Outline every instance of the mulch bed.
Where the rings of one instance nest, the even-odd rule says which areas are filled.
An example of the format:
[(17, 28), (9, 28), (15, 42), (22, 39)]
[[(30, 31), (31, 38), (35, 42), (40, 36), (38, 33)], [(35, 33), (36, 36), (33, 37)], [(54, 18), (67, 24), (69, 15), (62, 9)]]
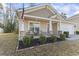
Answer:
[[(19, 41), (19, 44), (18, 49), (22, 49), (34, 46), (41, 45), (43, 45), (41, 44), (40, 43), (39, 39), (33, 39), (31, 45), (29, 46), (24, 46), (23, 42), (21, 41)], [(53, 43), (50, 39), (52, 38), (48, 37), (46, 43), (44, 43), (44, 44)], [(60, 41), (60, 38), (57, 38), (56, 42)]]

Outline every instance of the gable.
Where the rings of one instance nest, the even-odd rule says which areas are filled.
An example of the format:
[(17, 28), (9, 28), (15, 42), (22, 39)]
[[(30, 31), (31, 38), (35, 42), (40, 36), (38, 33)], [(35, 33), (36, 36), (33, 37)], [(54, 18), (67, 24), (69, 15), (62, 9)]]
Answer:
[[(52, 18), (56, 15), (58, 16), (56, 17), (55, 18), (60, 20), (63, 19), (60, 14), (60, 13), (57, 12), (56, 9), (55, 10), (52, 6), (48, 5), (41, 5), (43, 6), (37, 5), (39, 6), (36, 6), (24, 9), (24, 14), (27, 15), (35, 16), (47, 18)], [(22, 9), (18, 10), (19, 17), (20, 17), (22, 13)]]
[(52, 16), (53, 15), (55, 14), (52, 14), (48, 9), (42, 8), (44, 9), (41, 9), (28, 13), (25, 14), (30, 15), (36, 16), (48, 18)]
[[(28, 10), (25, 10), (25, 14), (30, 15), (42, 17), (49, 18), (55, 14), (53, 10), (51, 10), (51, 8), (47, 5), (46, 5), (42, 7), (38, 7), (34, 10), (30, 12), (27, 12), (30, 10), (26, 11)], [(33, 7), (33, 9), (34, 9), (34, 8)]]

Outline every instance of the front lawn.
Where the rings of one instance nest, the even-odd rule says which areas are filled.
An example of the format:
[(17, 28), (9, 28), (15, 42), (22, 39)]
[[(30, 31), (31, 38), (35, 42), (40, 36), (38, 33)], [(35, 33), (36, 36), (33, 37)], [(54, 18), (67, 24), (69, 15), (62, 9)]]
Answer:
[(64, 41), (52, 43), (46, 44), (40, 46), (36, 46), (29, 48), (28, 48), (21, 50), (17, 51), (15, 55), (18, 55), (23, 56), (21, 55), (26, 56), (67, 56), (72, 55), (70, 56), (75, 55), (79, 55), (79, 40), (74, 40), (76, 41)]
[(17, 39), (17, 35), (13, 33), (0, 33), (0, 55), (13, 55), (15, 52), (17, 42), (16, 37)]
[(65, 56), (74, 55), (79, 55), (79, 40), (67, 41), (69, 40), (65, 41), (58, 42), (46, 44), (38, 46), (34, 46), (30, 48), (26, 48), (22, 50), (16, 50), (17, 40), (16, 41), (17, 35), (13, 33), (0, 33), (0, 55), (11, 55), (16, 56), (14, 55), (19, 56), (23, 56), (21, 55), (26, 56), (49, 56), (47, 55), (51, 56), (55, 56), (53, 55), (58, 56), (67, 55)]

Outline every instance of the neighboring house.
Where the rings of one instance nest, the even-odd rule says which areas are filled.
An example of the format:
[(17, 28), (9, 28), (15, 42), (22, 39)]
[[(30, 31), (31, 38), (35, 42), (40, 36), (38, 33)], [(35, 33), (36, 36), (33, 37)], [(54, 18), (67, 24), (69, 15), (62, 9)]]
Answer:
[[(47, 34), (51, 34), (58, 35), (58, 32), (61, 31), (69, 31), (69, 34), (73, 34), (75, 33), (71, 33), (71, 31), (72, 30), (73, 32), (75, 30), (70, 28), (70, 27), (67, 26), (71, 26), (72, 23), (65, 21), (64, 22), (64, 18), (51, 6), (47, 4), (48, 5), (42, 5), (31, 7), (25, 9), (24, 14), (24, 19), (20, 19), (19, 22), (19, 34), (20, 36), (24, 36), (25, 34), (29, 32), (29, 33), (33, 32), (38, 34), (42, 33)], [(20, 17), (22, 13), (22, 10), (18, 10), (19, 14)], [(71, 29), (70, 31), (69, 29), (70, 29)]]
[(68, 18), (67, 20), (70, 22), (72, 22), (76, 24), (74, 27), (75, 27), (75, 31), (79, 31), (79, 14), (77, 14), (73, 16)]

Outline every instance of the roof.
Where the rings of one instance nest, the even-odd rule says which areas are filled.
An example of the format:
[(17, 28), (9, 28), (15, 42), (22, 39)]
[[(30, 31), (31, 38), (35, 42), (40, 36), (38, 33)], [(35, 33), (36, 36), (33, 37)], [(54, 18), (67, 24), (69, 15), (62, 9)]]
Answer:
[[(24, 11), (25, 9), (25, 13), (33, 12), (34, 11), (44, 8), (48, 8), (51, 12), (52, 13), (57, 15), (57, 16), (62, 18), (63, 20), (63, 18), (57, 10), (49, 4), (45, 4), (41, 5), (38, 5), (33, 7), (25, 8)], [(18, 12), (21, 12), (23, 10), (21, 9), (19, 9)], [(49, 18), (51, 18), (53, 16), (51, 15)]]
[(66, 23), (76, 25), (76, 24), (67, 20), (62, 20), (61, 23)]
[(79, 18), (79, 14), (77, 14), (72, 16), (68, 18), (66, 19), (68, 20), (72, 20), (76, 18)]
[[(50, 7), (48, 8), (51, 12), (56, 13), (56, 10), (53, 8), (48, 4), (42, 4), (44, 5), (39, 5), (31, 7), (25, 8), (23, 9), (27, 12), (31, 12), (42, 8)], [(20, 12), (23, 10), (21, 9), (17, 10)]]

